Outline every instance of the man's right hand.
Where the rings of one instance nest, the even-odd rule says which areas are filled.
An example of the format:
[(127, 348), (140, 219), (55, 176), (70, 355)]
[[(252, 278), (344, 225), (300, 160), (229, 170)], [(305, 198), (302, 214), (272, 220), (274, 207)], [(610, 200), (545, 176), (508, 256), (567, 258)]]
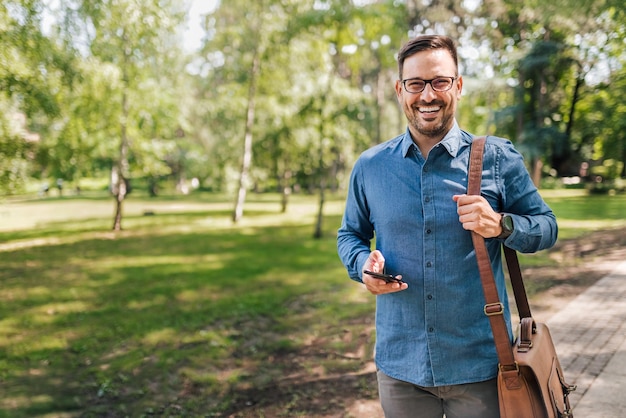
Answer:
[[(408, 288), (408, 284), (404, 282), (402, 283), (386, 283), (385, 280), (376, 278), (364, 273), (362, 275), (362, 280), (367, 290), (372, 294), (377, 295), (396, 292), (404, 290)], [(373, 250), (370, 254), (363, 267), (363, 270), (368, 270), (382, 273), (384, 269), (385, 260), (382, 254), (379, 250)], [(397, 275), (396, 278), (401, 279), (402, 275)]]

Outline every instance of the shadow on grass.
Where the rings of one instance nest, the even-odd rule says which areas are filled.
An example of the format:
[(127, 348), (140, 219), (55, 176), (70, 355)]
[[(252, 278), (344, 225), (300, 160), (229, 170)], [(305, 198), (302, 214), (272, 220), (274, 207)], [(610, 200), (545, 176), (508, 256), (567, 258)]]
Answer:
[[(357, 287), (350, 283), (336, 256), (334, 235), (313, 241), (311, 226), (249, 228), (243, 231), (203, 230), (163, 233), (156, 226), (152, 233), (130, 233), (112, 238), (86, 238), (72, 243), (32, 247), (3, 253), (3, 268), (0, 272), (0, 383), (5, 390), (0, 403), (0, 416), (25, 417), (49, 414), (68, 416), (217, 415), (236, 406), (241, 393), (267, 390), (282, 379), (311, 375), (310, 369), (320, 362), (320, 352), (327, 367), (357, 370), (370, 353), (357, 352), (365, 344), (370, 344), (368, 330), (373, 305), (353, 296)], [(341, 362), (333, 361), (327, 350), (354, 352), (356, 357)], [(295, 359), (297, 353), (308, 347), (324, 347), (304, 361)], [(328, 224), (340, 222), (336, 216)]]

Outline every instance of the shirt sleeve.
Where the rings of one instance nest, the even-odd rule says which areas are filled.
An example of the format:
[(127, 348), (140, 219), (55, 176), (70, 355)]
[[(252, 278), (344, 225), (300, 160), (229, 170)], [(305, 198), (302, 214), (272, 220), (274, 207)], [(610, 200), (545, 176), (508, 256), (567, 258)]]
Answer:
[(351, 173), (346, 205), (341, 226), (338, 231), (337, 244), (339, 257), (346, 268), (351, 279), (361, 282), (361, 269), (368, 257), (371, 250), (371, 241), (374, 235), (374, 227), (370, 221), (369, 216), (369, 211), (366, 198), (362, 186), (362, 166), (358, 159)]
[(558, 232), (558, 228), (555, 215), (540, 195), (527, 170), (522, 156), (509, 141), (505, 141), (497, 157), (497, 165), (499, 173), (501, 194), (501, 212), (509, 215), (513, 218), (514, 232), (505, 240), (505, 244), (511, 248), (524, 253), (530, 253), (552, 247), (556, 243)]

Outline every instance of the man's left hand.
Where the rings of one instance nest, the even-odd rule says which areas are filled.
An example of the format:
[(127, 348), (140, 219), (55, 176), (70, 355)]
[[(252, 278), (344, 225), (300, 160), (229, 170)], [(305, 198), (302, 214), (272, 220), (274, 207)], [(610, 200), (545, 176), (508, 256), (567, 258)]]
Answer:
[(502, 228), (500, 222), (502, 215), (494, 211), (491, 206), (484, 197), (477, 195), (469, 195), (463, 194), (453, 196), (453, 200), (457, 203), (457, 212), (461, 223), (464, 229), (473, 231), (485, 238), (490, 238), (499, 236), (502, 232)]

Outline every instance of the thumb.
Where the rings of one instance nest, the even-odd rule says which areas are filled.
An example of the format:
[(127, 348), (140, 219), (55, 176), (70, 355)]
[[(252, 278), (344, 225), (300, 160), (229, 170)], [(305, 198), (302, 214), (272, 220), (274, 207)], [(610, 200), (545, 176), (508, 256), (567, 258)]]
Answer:
[(369, 260), (371, 264), (371, 268), (373, 268), (375, 272), (376, 271), (382, 272), (384, 267), (385, 261), (385, 259), (382, 253), (378, 250), (375, 250), (370, 253)]

